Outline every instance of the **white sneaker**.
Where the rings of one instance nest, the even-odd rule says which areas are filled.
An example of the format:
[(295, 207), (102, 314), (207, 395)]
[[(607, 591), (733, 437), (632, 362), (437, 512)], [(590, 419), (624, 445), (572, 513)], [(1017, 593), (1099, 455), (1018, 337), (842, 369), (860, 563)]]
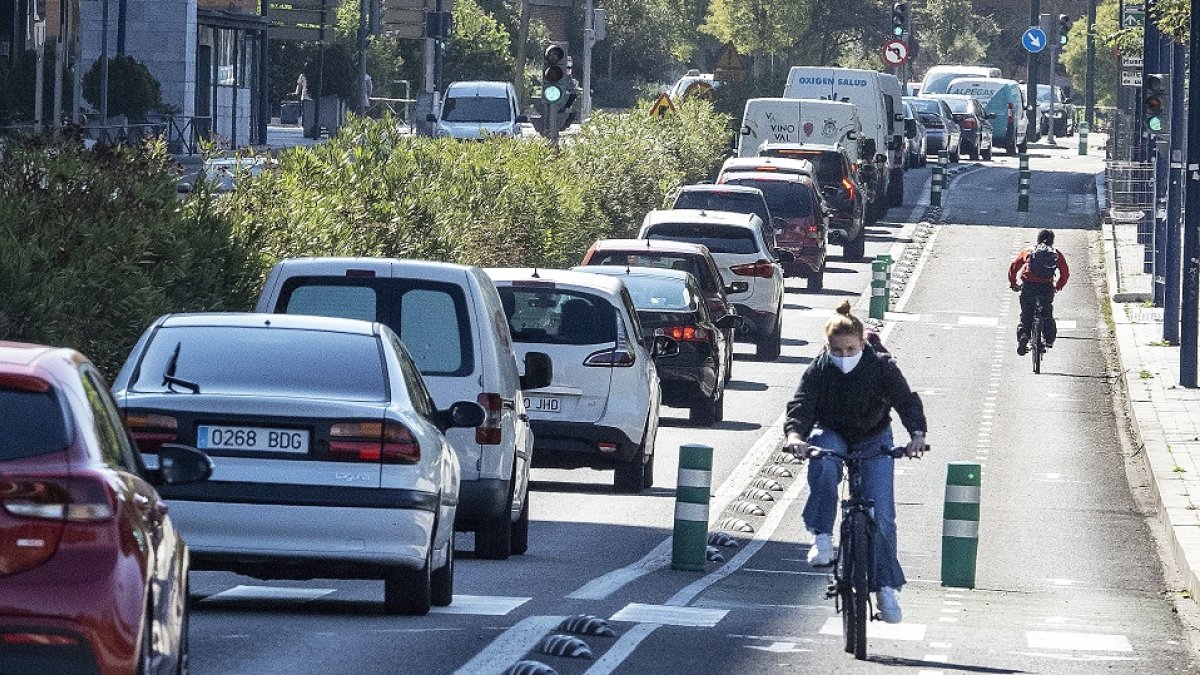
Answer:
[(902, 613), (898, 601), (898, 591), (894, 588), (884, 586), (877, 593), (876, 604), (879, 614), (879, 618), (884, 622), (892, 624), (900, 623), (902, 619)]
[(808, 553), (807, 561), (811, 566), (818, 567), (825, 567), (833, 564), (834, 556), (834, 551), (832, 541), (832, 536), (829, 534), (816, 534), (815, 539)]

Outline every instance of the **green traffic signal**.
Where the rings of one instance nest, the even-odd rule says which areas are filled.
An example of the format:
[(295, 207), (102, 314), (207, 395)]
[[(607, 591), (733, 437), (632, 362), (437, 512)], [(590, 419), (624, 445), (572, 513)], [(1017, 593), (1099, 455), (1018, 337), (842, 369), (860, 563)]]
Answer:
[(559, 102), (563, 97), (563, 89), (557, 85), (550, 85), (543, 87), (543, 100), (551, 104)]
[(898, 37), (903, 35), (904, 30), (903, 26), (893, 26), (892, 33)]
[(1157, 116), (1152, 116), (1147, 118), (1147, 127), (1150, 132), (1161, 132), (1163, 128), (1163, 123), (1161, 117)]

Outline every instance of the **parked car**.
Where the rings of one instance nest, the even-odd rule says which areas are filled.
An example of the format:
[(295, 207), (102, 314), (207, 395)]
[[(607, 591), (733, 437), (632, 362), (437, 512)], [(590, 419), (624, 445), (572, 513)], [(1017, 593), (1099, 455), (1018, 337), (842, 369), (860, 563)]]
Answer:
[(945, 149), (952, 160), (958, 162), (961, 151), (961, 130), (954, 118), (953, 113), (945, 101), (935, 98), (922, 97), (918, 98), (906, 98), (905, 102), (912, 105), (926, 133), (926, 153), (935, 155)]
[(816, 144), (765, 143), (760, 150), (762, 156), (808, 160), (813, 165), (820, 192), (826, 206), (830, 207), (828, 237), (831, 242), (843, 246), (843, 259), (859, 259), (865, 254), (865, 229), (867, 214), (871, 211), (867, 207), (865, 192), (861, 186), (850, 158), (842, 147)]
[[(609, 239), (596, 241), (589, 249), (581, 263), (585, 266), (599, 265), (632, 266), (675, 269), (689, 272), (696, 279), (710, 315), (718, 323), (726, 316), (737, 313), (729, 296), (744, 293), (749, 287), (748, 281), (735, 281), (727, 287), (717, 266), (707, 247), (699, 244), (666, 240), (654, 241), (639, 239)], [(732, 364), (733, 357), (732, 346), (736, 331), (729, 328), (726, 332), (727, 357)]]
[(661, 388), (653, 359), (672, 350), (667, 339), (656, 345), (645, 341), (630, 295), (619, 281), (597, 275), (559, 270), (507, 268), (487, 270), (499, 290), (511, 333), (520, 354), (536, 348), (549, 354), (555, 364), (553, 381), (547, 386), (524, 391), (526, 412), (531, 417), (535, 440), (534, 458), (537, 465), (564, 468), (588, 467), (614, 470), (614, 487), (618, 492), (635, 493), (653, 484), (654, 442), (658, 428)]
[(461, 81), (451, 83), (446, 90), (438, 113), (427, 113), (426, 121), (435, 125), (436, 136), (460, 139), (480, 139), (488, 135), (508, 137), (522, 136), (521, 126), (529, 123), (528, 117), (520, 113), (520, 105), (513, 86), (510, 82), (488, 81)]
[(475, 531), (475, 554), (482, 559), (505, 559), (512, 553), (524, 553), (528, 545), (528, 471), (533, 441), (523, 404), (522, 389), (546, 386), (551, 377), (549, 357), (539, 352), (525, 356), (525, 376), (519, 376), (514, 349), (500, 298), (490, 278), (478, 267), (414, 260), (370, 258), (313, 258), (283, 260), (273, 268), (256, 307), (257, 312), (340, 317), (382, 322), (400, 336), (416, 364), (437, 406), (443, 409), (460, 400), (477, 401), (488, 412), (485, 421), (475, 429), (450, 429), (446, 435), (462, 466), (462, 490), (455, 524), (459, 531)]
[[(784, 262), (784, 271), (791, 276), (806, 277), (808, 290), (817, 291), (823, 288), (823, 279), (826, 262), (830, 211), (818, 191), (814, 166), (808, 161), (766, 157), (727, 160), (717, 180), (718, 184), (743, 185), (762, 189), (774, 216), (785, 222), (776, 237), (778, 247), (789, 252), (792, 260)], [(846, 244), (840, 240), (834, 240), (834, 244)]]
[(964, 77), (950, 81), (947, 93), (967, 95), (977, 99), (988, 113), (992, 114), (992, 125), (995, 145), (1006, 149), (1010, 155), (1027, 151), (1027, 135), (1028, 117), (1025, 113), (1027, 106), (1024, 88), (1014, 80), (999, 78), (978, 78)]
[(348, 319), (232, 313), (167, 315), (155, 321), (143, 334), (114, 382), (114, 393), (141, 451), (150, 457), (160, 452), (163, 442), (188, 442), (219, 459), (212, 482), (163, 490), (181, 529), (192, 541), (194, 569), (230, 571), (262, 579), (381, 578), (385, 581), (384, 604), (387, 613), (426, 614), (431, 605), (450, 605), (453, 592), (454, 548), (453, 526), (459, 494), (459, 466), (442, 433), (451, 427), (474, 427), (484, 420), (484, 410), (474, 401), (457, 402), (445, 410), (437, 409), (399, 336), (382, 324)]
[(143, 465), (104, 381), (95, 367), (78, 351), (0, 341), (0, 528), (4, 541), (0, 563), (0, 596), (5, 600), (0, 616), (0, 673), (98, 673), (102, 675), (186, 671), (189, 551), (155, 488), (203, 481), (212, 473), (212, 461), (195, 449), (170, 444), (162, 449), (163, 463), (153, 471)]
[(920, 89), (920, 95), (925, 96), (948, 93), (949, 84), (955, 79), (962, 77), (998, 78), (1003, 76), (1000, 68), (989, 66), (955, 65), (937, 65), (928, 69), (922, 81)]
[(1039, 135), (1044, 136), (1048, 134), (1051, 115), (1051, 97), (1054, 102), (1054, 110), (1053, 115), (1055, 136), (1074, 137), (1075, 129), (1075, 109), (1071, 99), (1065, 96), (1061, 88), (1047, 84), (1038, 84), (1037, 93), (1039, 116)]
[(683, 241), (706, 246), (715, 260), (739, 315), (746, 320), (741, 334), (755, 342), (757, 356), (761, 359), (772, 360), (778, 357), (781, 349), (782, 310), (784, 287), (782, 264), (791, 263), (792, 253), (782, 249), (771, 250), (762, 236), (761, 224), (755, 215), (687, 210), (658, 210), (647, 213), (639, 234), (641, 239)]
[[(961, 131), (960, 148), (973, 160), (983, 159), (989, 161), (992, 157), (994, 135), (991, 121), (994, 115), (985, 110), (978, 100), (973, 97), (965, 95), (946, 94), (937, 96), (950, 107), (955, 120)], [(958, 161), (953, 156), (951, 161)]]
[(764, 195), (760, 189), (752, 187), (708, 184), (698, 184), (679, 187), (668, 200), (670, 209), (691, 209), (725, 211), (758, 215), (764, 226), (764, 237), (773, 248), (777, 229), (785, 226), (782, 220), (777, 222), (772, 217)]
[(200, 180), (210, 181), (213, 190), (219, 193), (233, 192), (238, 180), (256, 177), (266, 170), (274, 169), (277, 165), (277, 161), (269, 157), (261, 156), (235, 156), (233, 157), (215, 157), (206, 159), (196, 173), (182, 177), (177, 186), (177, 190), (184, 193), (192, 191)]
[(616, 277), (623, 282), (633, 302), (646, 340), (664, 336), (676, 341), (678, 354), (656, 362), (662, 390), (662, 401), (665, 405), (689, 409), (689, 421), (709, 427), (724, 419), (725, 386), (731, 366), (730, 352), (725, 337), (742, 320), (735, 315), (728, 315), (719, 321), (713, 320), (707, 309), (703, 296), (694, 278), (685, 271), (655, 268), (608, 266), (587, 266), (574, 269)]
[(910, 103), (905, 102), (903, 106), (905, 114), (905, 133), (907, 156), (907, 163), (906, 168), (917, 168), (927, 165), (927, 134), (924, 126), (914, 108)]

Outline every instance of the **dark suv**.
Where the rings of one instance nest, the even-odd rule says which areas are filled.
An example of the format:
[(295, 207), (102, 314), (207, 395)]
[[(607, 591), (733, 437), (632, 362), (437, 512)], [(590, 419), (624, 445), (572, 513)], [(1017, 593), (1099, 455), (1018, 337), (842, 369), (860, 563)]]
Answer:
[(826, 204), (834, 212), (829, 215), (829, 242), (843, 247), (843, 259), (861, 259), (865, 252), (865, 232), (866, 208), (865, 195), (855, 180), (851, 161), (843, 149), (834, 145), (765, 143), (760, 147), (759, 156), (788, 158), (808, 160), (813, 165), (820, 192)]

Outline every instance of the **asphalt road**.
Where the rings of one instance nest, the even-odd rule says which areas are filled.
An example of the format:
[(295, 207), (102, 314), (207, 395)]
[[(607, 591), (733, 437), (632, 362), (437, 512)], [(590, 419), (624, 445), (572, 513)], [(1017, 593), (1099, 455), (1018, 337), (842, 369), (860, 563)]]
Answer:
[[(1096, 299), (1093, 175), (1099, 167), (1058, 152), (1034, 151), (1035, 198), (1030, 214), (1017, 214), (1015, 159), (958, 167), (939, 226), (917, 247), (925, 254), (884, 338), (926, 403), (934, 452), (921, 461), (897, 464), (901, 559), (911, 582), (901, 595), (906, 621), (896, 627), (872, 623), (871, 660), (857, 663), (840, 649), (840, 619), (824, 596), (826, 577), (803, 562), (809, 544), (798, 517), (807, 489), (792, 477), (778, 476), (772, 501), (754, 501), (766, 515), (739, 514), (756, 532), (736, 533), (741, 545), (702, 573), (676, 572), (667, 567), (678, 445), (698, 441), (714, 446), (713, 502), (732, 509), (746, 485), (774, 462), (783, 407), (820, 344), (822, 324), (843, 299), (856, 301), (869, 284), (870, 264), (832, 257), (822, 294), (802, 292), (803, 282), (790, 281), (785, 310), (783, 357), (771, 364), (752, 361), (748, 346), (739, 344), (724, 422), (713, 429), (688, 428), (685, 411), (666, 409), (658, 441), (655, 487), (636, 497), (612, 494), (610, 472), (535, 470), (529, 553), (503, 562), (470, 560), (471, 541), (461, 535), (454, 606), (419, 619), (383, 615), (381, 581), (265, 582), (216, 572), (192, 574), (191, 665), (195, 673), (499, 673), (518, 659), (538, 659), (562, 673), (888, 672), (991, 673), (1197, 672), (1191, 631), (1181, 626), (1153, 537), (1131, 492), (1113, 404), (1113, 375), (1105, 358), (1107, 337)], [(1009, 259), (1044, 225), (1059, 230), (1059, 243), (1075, 273), (1056, 303), (1061, 336), (1039, 376), (1014, 352), (1018, 304), (1005, 279)], [(983, 466), (982, 531), (976, 589), (946, 589), (939, 584), (941, 510), (947, 461), (979, 461)], [(583, 636), (595, 659), (577, 659), (536, 653), (535, 646), (563, 618), (578, 613), (610, 618), (617, 637)], [(891, 210), (891, 222), (872, 228), (866, 254), (895, 253), (914, 233), (929, 172), (908, 172), (906, 207)]]

